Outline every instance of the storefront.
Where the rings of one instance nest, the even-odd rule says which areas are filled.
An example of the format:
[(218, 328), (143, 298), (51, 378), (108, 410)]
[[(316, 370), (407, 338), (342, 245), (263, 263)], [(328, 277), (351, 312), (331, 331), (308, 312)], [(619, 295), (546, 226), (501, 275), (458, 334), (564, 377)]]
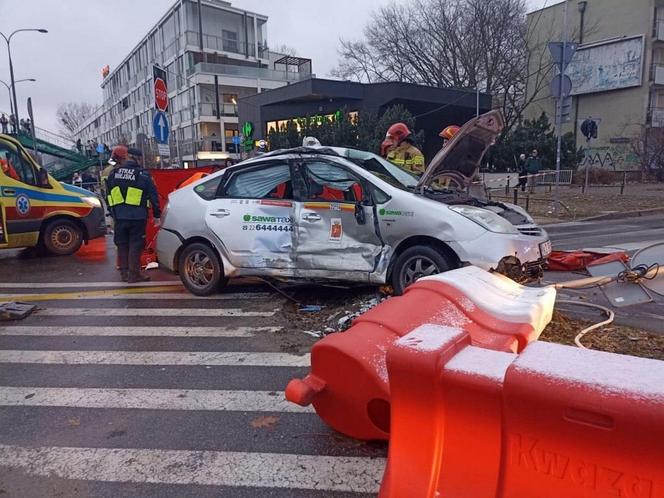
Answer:
[[(439, 132), (446, 126), (452, 124), (461, 125), (477, 113), (477, 95), (475, 91), (450, 88), (437, 88), (405, 83), (377, 83), (369, 84), (312, 78), (307, 80), (239, 99), (238, 110), (240, 123), (252, 123), (254, 132), (254, 139), (266, 138), (270, 129), (283, 127), (290, 120), (312, 119), (316, 120), (331, 119), (344, 109), (352, 121), (358, 113), (367, 112), (381, 113), (392, 106), (400, 104), (407, 108), (416, 117), (416, 130), (425, 130), (424, 154), (431, 158), (440, 147)], [(479, 113), (486, 112), (491, 108), (491, 95), (479, 94)]]

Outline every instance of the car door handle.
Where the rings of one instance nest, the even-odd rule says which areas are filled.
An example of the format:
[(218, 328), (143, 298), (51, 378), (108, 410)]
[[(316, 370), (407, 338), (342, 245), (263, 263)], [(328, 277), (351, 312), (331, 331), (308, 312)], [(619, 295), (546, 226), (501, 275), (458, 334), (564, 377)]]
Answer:
[(212, 216), (219, 218), (227, 216), (231, 214), (230, 211), (229, 211), (225, 209), (220, 209), (209, 214)]
[(4, 194), (9, 196), (10, 195), (15, 195), (16, 193), (17, 192), (13, 189), (8, 189), (6, 188), (2, 190)]
[(307, 213), (302, 216), (303, 220), (312, 222), (321, 220), (321, 216), (315, 213)]

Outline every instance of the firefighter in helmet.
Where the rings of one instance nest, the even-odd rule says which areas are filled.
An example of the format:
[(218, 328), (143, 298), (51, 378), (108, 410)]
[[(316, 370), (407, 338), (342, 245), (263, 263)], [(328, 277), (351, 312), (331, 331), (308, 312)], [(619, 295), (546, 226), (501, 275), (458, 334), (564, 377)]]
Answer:
[(449, 125), (442, 130), (439, 135), (443, 140), (443, 147), (447, 146), (450, 140), (457, 134), (460, 129), (460, 127), (456, 125)]
[(407, 125), (403, 123), (395, 123), (388, 129), (385, 142), (392, 142), (393, 145), (386, 150), (387, 154), (386, 159), (398, 166), (403, 168), (419, 176), (425, 172), (425, 163), (423, 154), (414, 144), (412, 138), (412, 134)]

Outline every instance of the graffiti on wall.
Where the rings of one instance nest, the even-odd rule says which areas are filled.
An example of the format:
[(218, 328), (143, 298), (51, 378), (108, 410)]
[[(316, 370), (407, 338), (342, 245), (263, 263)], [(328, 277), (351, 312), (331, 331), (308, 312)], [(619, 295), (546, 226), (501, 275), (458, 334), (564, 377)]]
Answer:
[(641, 85), (643, 62), (643, 36), (593, 45), (586, 48), (579, 48), (566, 71), (573, 83), (572, 95), (599, 92)]
[(584, 156), (580, 164), (580, 168), (590, 167), (606, 169), (613, 171), (640, 170), (640, 164), (637, 156), (629, 147), (629, 145), (613, 145), (609, 146), (589, 147), (584, 148)]

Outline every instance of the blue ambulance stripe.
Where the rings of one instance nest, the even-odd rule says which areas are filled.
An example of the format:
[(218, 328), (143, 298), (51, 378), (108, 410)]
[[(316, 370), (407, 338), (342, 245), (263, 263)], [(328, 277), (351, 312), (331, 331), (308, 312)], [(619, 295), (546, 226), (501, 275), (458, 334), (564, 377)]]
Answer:
[(83, 204), (84, 202), (80, 197), (49, 193), (44, 191), (24, 188), (15, 188), (16, 195), (11, 197), (17, 197), (22, 194), (26, 195), (32, 200), (36, 200), (48, 202), (59, 202), (78, 203)]

